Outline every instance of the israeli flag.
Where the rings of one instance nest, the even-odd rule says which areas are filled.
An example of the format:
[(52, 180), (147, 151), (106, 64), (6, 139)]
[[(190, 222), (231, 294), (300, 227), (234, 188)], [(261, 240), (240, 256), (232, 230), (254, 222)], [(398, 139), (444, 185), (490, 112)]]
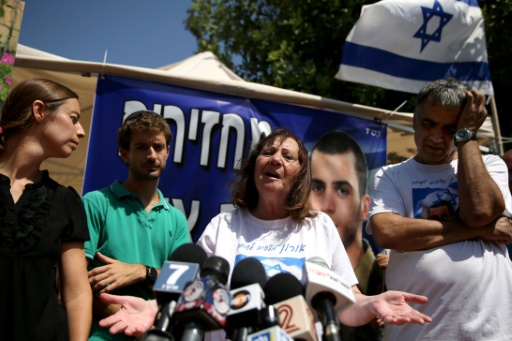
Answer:
[(344, 44), (341, 65), (335, 77), (342, 80), (362, 83), (384, 88), (412, 93), (417, 93), (426, 82), (448, 77), (453, 77), (488, 95), (494, 95), (491, 81), (487, 55), (483, 16), (476, 0), (383, 0), (374, 4), (363, 6), (360, 18), (350, 32)]

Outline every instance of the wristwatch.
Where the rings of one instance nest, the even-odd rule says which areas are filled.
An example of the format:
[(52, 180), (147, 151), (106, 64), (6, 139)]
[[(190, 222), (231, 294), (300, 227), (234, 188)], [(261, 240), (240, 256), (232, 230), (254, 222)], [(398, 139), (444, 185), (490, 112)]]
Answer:
[(152, 286), (156, 281), (157, 277), (157, 272), (155, 268), (148, 266), (146, 266), (146, 276), (145, 281), (148, 286)]
[(454, 136), (454, 141), (456, 146), (457, 146), (461, 143), (468, 142), (466, 141), (472, 140), (476, 140), (476, 133), (466, 128), (462, 128), (462, 129), (457, 130)]

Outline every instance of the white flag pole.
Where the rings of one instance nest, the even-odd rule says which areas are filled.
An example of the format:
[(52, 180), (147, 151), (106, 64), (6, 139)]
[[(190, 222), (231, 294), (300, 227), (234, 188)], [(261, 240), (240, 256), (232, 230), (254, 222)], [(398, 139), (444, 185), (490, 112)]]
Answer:
[(499, 122), (497, 113), (497, 109), (494, 94), (493, 96), (492, 94), (490, 103), (491, 109), (491, 116), (493, 127), (495, 133), (498, 150), (498, 154), (501, 158), (503, 156), (504, 152), (502, 139)]

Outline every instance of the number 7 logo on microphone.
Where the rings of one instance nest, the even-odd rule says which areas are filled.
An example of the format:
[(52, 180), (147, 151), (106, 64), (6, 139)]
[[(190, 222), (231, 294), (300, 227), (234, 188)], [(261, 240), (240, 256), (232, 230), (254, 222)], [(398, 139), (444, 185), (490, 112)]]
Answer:
[(159, 275), (153, 287), (155, 294), (158, 298), (159, 294), (163, 294), (168, 293), (168, 294), (175, 293), (179, 295), (183, 290), (187, 283), (198, 278), (200, 266), (200, 264), (171, 261), (165, 261), (162, 267)]

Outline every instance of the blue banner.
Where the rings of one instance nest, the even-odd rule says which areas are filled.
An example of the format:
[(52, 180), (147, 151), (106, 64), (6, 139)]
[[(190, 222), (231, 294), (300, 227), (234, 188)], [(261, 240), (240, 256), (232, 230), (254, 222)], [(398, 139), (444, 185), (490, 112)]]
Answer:
[(328, 131), (337, 130), (345, 132), (357, 141), (366, 155), (369, 169), (374, 169), (386, 164), (386, 146), (387, 134), (386, 125), (379, 122), (334, 112), (261, 100), (250, 99), (151, 82), (111, 76), (103, 76), (98, 78), (84, 182), (83, 194), (109, 185), (116, 179), (123, 181), (127, 176), (127, 167), (118, 156), (117, 133), (124, 117), (137, 110), (149, 109), (161, 114), (169, 124), (173, 135), (167, 167), (160, 180), (159, 187), (165, 197), (186, 215), (192, 236), (195, 242), (210, 220), (220, 212), (232, 209), (228, 190), (233, 179), (234, 171), (253, 145), (258, 142), (261, 136), (281, 127), (290, 129), (301, 138), (309, 150), (313, 147), (318, 138)]

